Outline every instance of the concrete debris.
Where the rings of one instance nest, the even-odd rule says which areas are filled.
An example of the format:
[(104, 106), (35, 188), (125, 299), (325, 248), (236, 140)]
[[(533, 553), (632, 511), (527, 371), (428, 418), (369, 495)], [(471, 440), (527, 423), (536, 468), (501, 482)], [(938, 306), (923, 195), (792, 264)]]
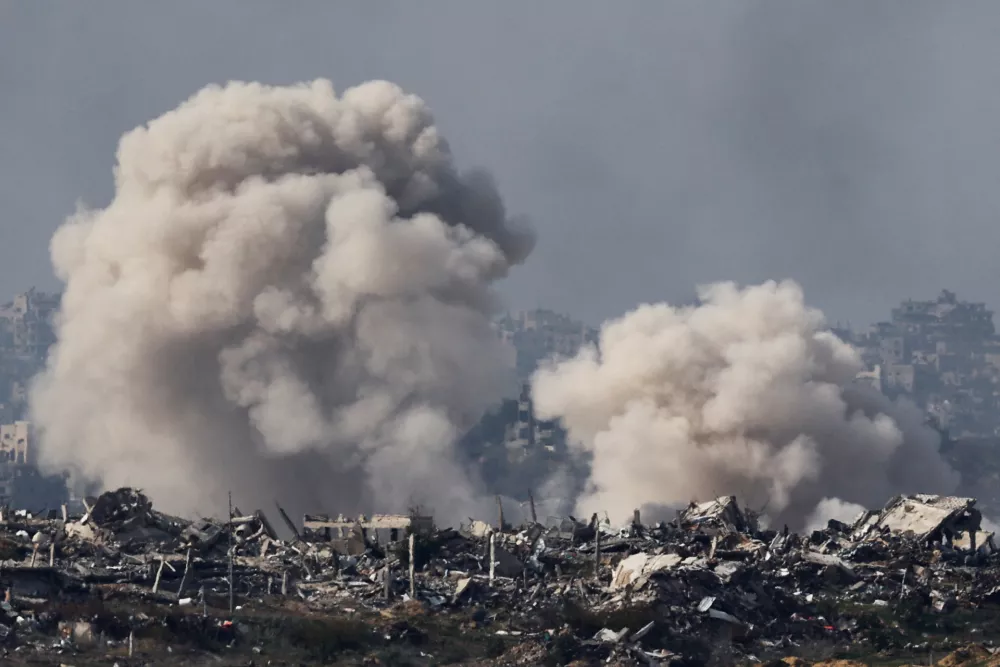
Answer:
[(655, 556), (651, 556), (645, 553), (637, 553), (622, 560), (614, 570), (610, 587), (612, 591), (631, 586), (640, 590), (652, 574), (672, 568), (681, 563), (683, 558), (676, 554), (666, 554)]
[[(255, 600), (287, 599), (314, 611), (370, 609), (384, 614), (395, 605), (417, 605), (427, 614), (460, 615), (479, 629), (506, 619), (495, 634), (538, 642), (557, 642), (564, 658), (647, 665), (709, 663), (723, 636), (732, 661), (760, 662), (807, 642), (865, 643), (881, 646), (908, 641), (898, 621), (884, 617), (883, 610), (907, 617), (947, 615), (1000, 607), (1000, 557), (972, 499), (917, 495), (891, 499), (883, 509), (865, 512), (852, 524), (831, 520), (826, 529), (807, 535), (761, 529), (756, 515), (729, 496), (687, 507), (671, 522), (643, 526), (635, 516), (618, 529), (594, 516), (586, 523), (569, 516), (502, 530), (478, 521), (457, 529), (435, 527), (430, 517), (385, 515), (353, 518), (308, 515), (292, 540), (280, 539), (264, 512), (236, 513), (228, 521), (180, 519), (159, 513), (140, 491), (119, 488), (90, 501), (85, 515), (36, 517), (23, 512), (5, 512), (0, 528), (0, 583), (7, 596), (0, 613), (0, 642), (9, 646), (50, 628), (64, 643), (93, 644), (100, 632), (91, 616), (70, 617), (46, 624), (42, 610), (54, 601), (129, 599), (196, 611), (228, 608), (231, 581), (236, 608)], [(385, 636), (417, 638), (415, 629), (399, 627)], [(230, 623), (227, 632), (239, 633), (240, 623)]]
[(726, 496), (704, 503), (693, 503), (680, 515), (680, 520), (683, 525), (728, 532), (754, 532), (757, 528), (756, 516), (752, 512), (740, 510), (736, 497)]

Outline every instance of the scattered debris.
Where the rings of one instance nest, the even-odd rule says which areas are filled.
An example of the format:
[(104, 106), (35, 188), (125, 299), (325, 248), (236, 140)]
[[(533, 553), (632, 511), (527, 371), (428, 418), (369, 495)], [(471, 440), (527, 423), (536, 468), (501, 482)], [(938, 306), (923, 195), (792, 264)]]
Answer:
[[(787, 655), (789, 650), (817, 642), (849, 646), (907, 646), (913, 643), (898, 619), (932, 618), (1000, 607), (1000, 557), (972, 499), (917, 495), (891, 499), (882, 510), (864, 512), (853, 524), (830, 520), (827, 529), (807, 535), (760, 529), (758, 517), (729, 496), (687, 507), (671, 522), (643, 526), (637, 514), (619, 528), (592, 516), (588, 523), (568, 517), (501, 530), (477, 520), (456, 529), (435, 527), (430, 517), (385, 515), (358, 518), (306, 516), (301, 529), (292, 525), (293, 540), (281, 540), (263, 511), (243, 513), (237, 508), (228, 521), (189, 521), (159, 513), (139, 490), (120, 489), (90, 500), (83, 516), (5, 512), (0, 531), (5, 558), (0, 565), (0, 584), (7, 595), (0, 612), (0, 643), (10, 647), (37, 633), (50, 632), (78, 649), (106, 642), (106, 634), (93, 615), (46, 617), (46, 605), (117, 599), (167, 606), (203, 625), (215, 614), (228, 614), (230, 554), (237, 613), (211, 631), (234, 638), (251, 627), (238, 611), (245, 605), (292, 605), (330, 615), (378, 614), (380, 618), (395, 618), (395, 608), (461, 620), (462, 626), (558, 652), (562, 660), (617, 660), (616, 664), (668, 664), (682, 658), (696, 664), (709, 660), (724, 636), (727, 660), (752, 662)], [(430, 640), (427, 632), (397, 619), (378, 641), (417, 644)], [(127, 637), (141, 631), (149, 616), (130, 614)]]

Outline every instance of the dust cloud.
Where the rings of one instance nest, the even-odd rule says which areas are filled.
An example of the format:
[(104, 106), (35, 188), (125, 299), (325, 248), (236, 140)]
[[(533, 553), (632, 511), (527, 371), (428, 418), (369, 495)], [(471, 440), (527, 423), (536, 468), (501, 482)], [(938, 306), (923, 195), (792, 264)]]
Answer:
[(205, 88), (174, 110), (124, 135), (118, 147), (114, 199), (101, 210), (80, 210), (57, 231), (51, 243), (52, 260), (65, 288), (55, 349), (31, 393), (31, 412), (42, 440), (41, 463), (46, 469), (70, 469), (80, 483), (141, 486), (165, 511), (217, 513), (230, 489), (244, 510), (281, 500), (292, 511), (389, 511), (420, 503), (442, 517), (470, 515), (478, 498), (475, 482), (455, 462), (453, 443), (501, 395), (509, 380), (502, 348), (489, 327), (497, 299), (491, 285), (528, 256), (535, 240), (528, 226), (508, 216), (491, 178), (483, 172), (459, 173), (425, 103), (386, 81), (367, 82), (337, 95), (328, 80), (284, 87), (239, 82)]
[(939, 456), (939, 437), (915, 406), (893, 401), (852, 381), (863, 366), (855, 350), (825, 329), (823, 314), (806, 306), (800, 286), (792, 282), (771, 282), (743, 288), (728, 282), (701, 288), (698, 306), (644, 305), (602, 327), (598, 346), (586, 346), (576, 357), (554, 362), (540, 369), (533, 378), (534, 406), (542, 419), (562, 418), (572, 446), (593, 457), (586, 490), (577, 502), (578, 515), (607, 511), (613, 519), (622, 520), (636, 508), (682, 506), (691, 501), (732, 494), (776, 523), (799, 529), (861, 506), (880, 508), (889, 497), (901, 492), (946, 493), (954, 490), (959, 477)]

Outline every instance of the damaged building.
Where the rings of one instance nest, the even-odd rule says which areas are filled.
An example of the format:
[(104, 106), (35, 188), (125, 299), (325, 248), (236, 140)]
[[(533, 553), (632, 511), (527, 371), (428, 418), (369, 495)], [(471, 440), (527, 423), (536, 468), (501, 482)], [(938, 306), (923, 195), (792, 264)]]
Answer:
[(22, 419), (27, 416), (28, 392), (33, 377), (44, 368), (46, 358), (49, 350), (56, 340), (53, 321), (61, 301), (61, 295), (44, 293), (32, 288), (0, 306), (0, 424)]
[[(230, 651), (242, 644), (264, 652), (255, 624), (294, 605), (297, 614), (365, 619), (376, 631), (351, 645), (360, 653), (413, 648), (415, 664), (434, 664), (426, 643), (436, 641), (428, 629), (390, 619), (419, 617), (435, 629), (454, 620), (465, 642), (476, 636), (490, 636), (509, 664), (605, 664), (632, 665), (710, 664), (722, 646), (731, 662), (761, 662), (805, 650), (819, 642), (855, 651), (867, 646), (892, 654), (948, 648), (951, 635), (935, 636), (926, 618), (946, 628), (950, 619), (1000, 612), (1000, 554), (972, 499), (924, 495), (900, 496), (848, 523), (831, 520), (826, 528), (804, 535), (761, 528), (759, 518), (730, 496), (690, 504), (671, 521), (644, 525), (638, 512), (621, 526), (595, 515), (587, 522), (566, 516), (515, 526), (476, 519), (454, 528), (437, 527), (430, 516), (376, 514), (356, 517), (307, 515), (298, 526), (279, 506), (276, 513), (294, 535), (282, 540), (264, 511), (234, 508), (229, 520), (187, 520), (159, 513), (139, 490), (120, 489), (86, 500), (84, 515), (72, 515), (66, 507), (38, 516), (22, 510), (0, 516), (0, 583), (9, 599), (0, 611), (0, 644), (44, 652), (46, 633), (59, 635), (62, 648), (108, 650), (132, 637), (163, 636), (156, 626), (186, 606), (201, 611), (186, 618), (214, 638), (223, 632)], [(117, 632), (86, 615), (57, 613), (62, 605), (93, 599), (133, 600), (147, 611), (121, 618)], [(925, 638), (914, 650), (914, 635)]]
[(35, 432), (30, 422), (18, 421), (10, 424), (0, 424), (0, 505), (25, 509), (36, 512), (49, 508), (55, 508), (68, 501), (69, 497), (66, 475), (46, 475), (40, 472), (35, 463), (34, 451), (37, 446)]

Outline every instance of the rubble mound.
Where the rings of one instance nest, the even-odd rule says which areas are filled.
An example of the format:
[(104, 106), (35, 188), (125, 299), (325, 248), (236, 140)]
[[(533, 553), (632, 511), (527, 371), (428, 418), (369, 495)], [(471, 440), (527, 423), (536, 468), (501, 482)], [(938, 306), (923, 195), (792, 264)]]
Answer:
[(136, 517), (146, 515), (152, 511), (152, 503), (142, 492), (128, 488), (121, 488), (114, 491), (108, 491), (99, 496), (89, 511), (90, 518), (96, 525), (104, 527), (113, 524), (120, 524)]
[(758, 517), (729, 496), (690, 505), (669, 522), (642, 524), (638, 511), (629, 523), (616, 527), (594, 515), (587, 522), (560, 516), (515, 527), (472, 520), (457, 528), (438, 528), (428, 516), (376, 514), (354, 518), (306, 515), (300, 526), (277, 507), (288, 539), (280, 537), (263, 511), (190, 521), (159, 513), (141, 492), (127, 488), (108, 492), (88, 503), (82, 516), (56, 511), (39, 518), (23, 511), (5, 511), (0, 519), (0, 582), (6, 597), (0, 617), (0, 649), (46, 654), (55, 647), (106, 657), (130, 649), (165, 665), (164, 656), (208, 651), (220, 659), (265, 655), (278, 666), (278, 655), (310, 664), (617, 665), (682, 665), (739, 664), (851, 666), (858, 663), (926, 664), (934, 654), (942, 665), (998, 664), (988, 642), (1000, 642), (1000, 558), (992, 533), (983, 530), (974, 499), (918, 495), (898, 497), (850, 522), (835, 521), (807, 535), (764, 529)]

